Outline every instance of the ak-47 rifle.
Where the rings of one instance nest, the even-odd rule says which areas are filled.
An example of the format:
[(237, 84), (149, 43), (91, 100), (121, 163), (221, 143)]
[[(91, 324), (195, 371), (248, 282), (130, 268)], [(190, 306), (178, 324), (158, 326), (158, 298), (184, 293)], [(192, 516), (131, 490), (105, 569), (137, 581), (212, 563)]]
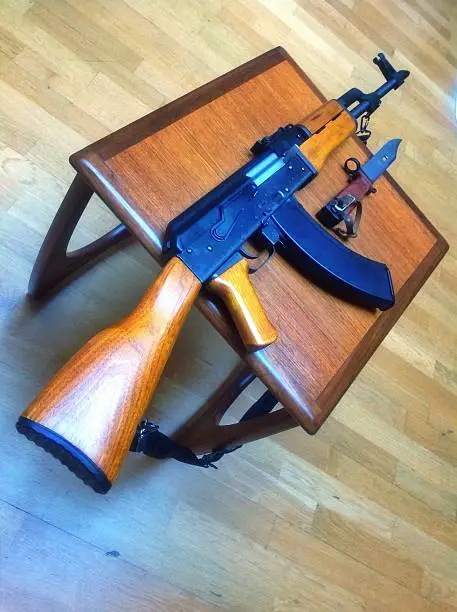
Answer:
[(182, 324), (203, 285), (219, 295), (227, 306), (247, 350), (257, 350), (275, 341), (278, 335), (263, 309), (248, 278), (248, 268), (243, 244), (253, 237), (269, 249), (275, 248), (304, 274), (333, 293), (369, 308), (387, 309), (394, 304), (394, 296), (389, 270), (385, 264), (365, 258), (350, 250), (322, 228), (301, 206), (293, 195), (317, 175), (331, 152), (356, 131), (358, 117), (372, 115), (388, 92), (399, 87), (410, 74), (406, 71), (396, 71), (382, 53), (373, 60), (385, 77), (385, 82), (374, 92), (367, 94), (353, 88), (338, 99), (324, 104), (300, 125), (288, 125), (253, 145), (253, 159), (170, 223), (167, 228), (164, 243), (166, 266), (133, 312), (120, 322), (96, 335), (59, 371), (18, 420), (17, 429), (58, 458), (96, 492), (106, 492), (118, 474), (140, 420), (156, 387)]

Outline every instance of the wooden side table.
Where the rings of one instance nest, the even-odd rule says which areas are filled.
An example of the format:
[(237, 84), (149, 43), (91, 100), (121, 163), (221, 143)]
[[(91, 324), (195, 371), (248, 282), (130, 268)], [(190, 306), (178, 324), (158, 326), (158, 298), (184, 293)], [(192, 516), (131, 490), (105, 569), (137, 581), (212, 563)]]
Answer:
[[(250, 147), (257, 140), (287, 123), (299, 123), (325, 100), (283, 48), (276, 48), (74, 154), (70, 160), (77, 174), (46, 237), (31, 278), (29, 293), (38, 299), (109, 248), (134, 235), (156, 260), (160, 260), (163, 234), (168, 222), (250, 159)], [(209, 294), (201, 294), (197, 306), (242, 358), (243, 363), (180, 432), (178, 440), (199, 452), (232, 446), (294, 427), (298, 416), (309, 434), (316, 433), (335, 405), (446, 252), (447, 243), (388, 174), (377, 182), (377, 193), (369, 197), (360, 236), (349, 246), (369, 257), (389, 264), (397, 297), (396, 306), (385, 312), (372, 312), (337, 299), (302, 277), (278, 255), (252, 277), (256, 291), (280, 337), (279, 342), (247, 355), (223, 306)], [(370, 153), (356, 137), (339, 148), (312, 184), (297, 195), (303, 205), (312, 215), (344, 186), (347, 178), (341, 167), (346, 157), (355, 156), (364, 162)], [(283, 405), (281, 409), (239, 424), (218, 427), (219, 421), (236, 396), (257, 375)], [(119, 226), (89, 246), (68, 254), (67, 247), (78, 220), (95, 191), (122, 222)]]

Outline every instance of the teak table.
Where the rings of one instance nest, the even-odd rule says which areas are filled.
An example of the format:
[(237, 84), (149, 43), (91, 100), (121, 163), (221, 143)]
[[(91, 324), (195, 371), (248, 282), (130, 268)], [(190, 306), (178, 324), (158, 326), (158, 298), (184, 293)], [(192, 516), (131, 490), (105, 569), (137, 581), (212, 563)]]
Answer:
[[(77, 173), (43, 244), (31, 278), (29, 293), (38, 299), (94, 258), (133, 234), (156, 260), (160, 260), (163, 234), (168, 222), (250, 159), (250, 148), (254, 142), (285, 124), (299, 123), (325, 100), (283, 48), (276, 48), (74, 154), (70, 160)], [(179, 441), (198, 452), (233, 446), (297, 426), (297, 416), (309, 434), (315, 433), (446, 252), (448, 244), (388, 174), (377, 182), (377, 193), (370, 196), (359, 237), (349, 247), (369, 257), (389, 264), (396, 294), (396, 306), (382, 313), (366, 310), (337, 299), (305, 279), (277, 254), (251, 278), (262, 303), (279, 333), (279, 341), (262, 350), (247, 355), (223, 306), (208, 294), (201, 294), (197, 306), (241, 357), (244, 362), (178, 434)], [(338, 149), (312, 184), (297, 195), (311, 215), (343, 188), (347, 179), (341, 164), (352, 155), (364, 162), (370, 153), (355, 136)], [(75, 253), (65, 253), (78, 220), (95, 191), (122, 222), (119, 226), (100, 239)], [(218, 426), (219, 421), (236, 396), (257, 375), (284, 407), (240, 424)]]

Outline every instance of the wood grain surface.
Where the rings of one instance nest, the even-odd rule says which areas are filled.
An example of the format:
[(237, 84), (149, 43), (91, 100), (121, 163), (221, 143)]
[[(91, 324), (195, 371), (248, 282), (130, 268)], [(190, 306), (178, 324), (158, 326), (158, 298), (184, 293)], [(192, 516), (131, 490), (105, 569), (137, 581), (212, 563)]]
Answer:
[(159, 276), (148, 290), (136, 308), (122, 321), (100, 332), (78, 351), (57, 373), (22, 415), (48, 428), (60, 435), (91, 459), (111, 483), (115, 480), (127, 454), (137, 426), (143, 415), (155, 390), (180, 330), (201, 288), (201, 283), (194, 275), (178, 258), (174, 257), (168, 262)]
[[(313, 135), (313, 137), (303, 143), (300, 147), (301, 153), (310, 161), (317, 171), (321, 171), (329, 157), (332, 153), (337, 151), (339, 146), (347, 140), (349, 135), (354, 134), (357, 129), (357, 123), (348, 112), (343, 111), (334, 119), (328, 125), (328, 127)], [(305, 119), (305, 125), (307, 124)]]
[[(322, 172), (296, 196), (312, 215), (345, 185), (348, 179), (341, 165), (350, 156), (366, 161), (370, 152), (355, 137), (329, 153), (345, 139), (346, 132), (355, 130), (355, 123), (334, 99), (323, 105), (323, 97), (283, 49), (277, 48), (253, 60), (110, 136), (72, 156), (71, 161), (153, 256), (160, 259), (163, 235), (168, 222), (213, 188), (251, 158), (250, 148), (255, 141), (289, 123), (304, 123), (317, 138), (301, 145), (303, 150)], [(252, 278), (253, 286), (279, 336), (279, 341), (255, 353), (245, 352), (226, 310), (209, 295), (198, 301), (201, 310), (308, 432), (315, 433), (326, 419), (354, 378), (444, 254), (447, 244), (387, 174), (377, 182), (377, 192), (357, 241), (349, 246), (369, 258), (388, 263), (397, 298), (395, 307), (382, 314), (357, 307), (332, 296), (308, 281), (280, 256), (275, 257)], [(330, 120), (338, 126), (334, 143), (320, 130)], [(340, 95), (356, 83), (347, 83), (336, 95)], [(378, 87), (382, 80), (376, 71), (373, 76)], [(382, 116), (383, 104), (376, 117)]]
[[(452, 0), (324, 0), (270, 2), (257, 0), (195, 1), (1, 0), (0, 9), (0, 609), (9, 612), (215, 611), (284, 612), (361, 611), (454, 612), (457, 608), (457, 553), (456, 530), (457, 488), (457, 270), (455, 73), (457, 68), (455, 4)], [(356, 82), (367, 89), (378, 83), (371, 59), (379, 49), (412, 73), (408, 83), (385, 101), (373, 121), (372, 151), (394, 135), (404, 139), (391, 173), (450, 243), (451, 249), (315, 436), (305, 436), (300, 428), (248, 445), (223, 459), (217, 472), (129, 456), (115, 488), (103, 499), (84, 486), (70, 472), (13, 430), (18, 415), (50, 378), (87, 339), (131, 312), (160, 270), (146, 251), (134, 245), (104, 261), (35, 310), (24, 298), (32, 266), (44, 236), (74, 175), (68, 155), (277, 45), (284, 45), (327, 98)], [(237, 357), (195, 308), (174, 349), (149, 411), (165, 432), (171, 432), (199, 408), (237, 362)], [(118, 222), (96, 199), (82, 218), (72, 249), (96, 238)], [(265, 389), (257, 380), (243, 393), (226, 422), (239, 416)], [(360, 344), (345, 367), (348, 379), (356, 375), (352, 364), (368, 357)], [(238, 147), (223, 143), (228, 156), (252, 145), (255, 128)], [(265, 105), (273, 113), (277, 98), (270, 75)], [(405, 261), (415, 233), (413, 225), (399, 256)], [(378, 194), (367, 200), (365, 223), (370, 223)], [(346, 182), (342, 173), (324, 195), (334, 195)], [(301, 97), (292, 80), (285, 108)], [(285, 289), (279, 267), (273, 278), (279, 292)], [(323, 404), (338, 392), (327, 387), (320, 397)], [(371, 327), (374, 342), (380, 341), (381, 329)], [(229, 159), (228, 166), (236, 167), (241, 159)], [(364, 231), (357, 240), (368, 246)], [(283, 120), (273, 116), (271, 128)]]
[(265, 347), (277, 340), (278, 334), (269, 319), (252, 285), (249, 275), (249, 265), (246, 259), (241, 260), (209, 283), (209, 289), (221, 299), (228, 309), (242, 341), (247, 350), (254, 351)]

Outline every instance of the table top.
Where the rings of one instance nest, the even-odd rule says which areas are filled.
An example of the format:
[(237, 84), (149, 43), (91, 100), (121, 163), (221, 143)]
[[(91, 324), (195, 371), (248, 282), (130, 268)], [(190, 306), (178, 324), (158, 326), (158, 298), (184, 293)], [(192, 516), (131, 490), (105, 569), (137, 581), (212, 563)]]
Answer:
[[(91, 145), (70, 158), (72, 165), (91, 182), (98, 194), (144, 245), (154, 258), (160, 260), (163, 235), (168, 222), (223, 180), (251, 158), (249, 149), (256, 140), (289, 123), (299, 123), (323, 102), (324, 98), (302, 71), (282, 48), (276, 48)], [(387, 174), (377, 182), (377, 192), (367, 200), (359, 237), (348, 246), (366, 256), (386, 263), (390, 268), (396, 295), (396, 306), (382, 313), (370, 311), (343, 301), (327, 293), (306, 279), (277, 254), (250, 278), (272, 322), (279, 332), (279, 341), (253, 354), (246, 353), (223, 305), (208, 294), (202, 293), (198, 301), (199, 308), (286, 408), (302, 422), (309, 433), (315, 433), (446, 252), (447, 243), (392, 178)], [(341, 166), (347, 157), (356, 155), (362, 162), (370, 156), (368, 150), (355, 136), (341, 146), (331, 157), (317, 178), (296, 196), (311, 215), (343, 188), (348, 180)]]

